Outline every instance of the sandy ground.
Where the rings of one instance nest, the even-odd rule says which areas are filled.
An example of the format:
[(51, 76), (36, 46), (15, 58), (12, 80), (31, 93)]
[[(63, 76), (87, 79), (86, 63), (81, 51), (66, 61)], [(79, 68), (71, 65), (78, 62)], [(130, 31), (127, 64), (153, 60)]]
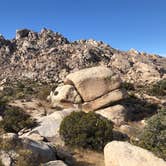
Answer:
[(72, 165), (75, 166), (104, 166), (104, 154), (102, 153), (100, 153), (88, 150), (80, 150), (76, 149), (78, 150), (74, 150), (74, 154), (73, 156), (76, 160), (76, 162)]
[(55, 111), (55, 109), (52, 109), (49, 103), (45, 101), (43, 101), (36, 99), (31, 99), (30, 101), (22, 100), (15, 100), (9, 103), (9, 105), (22, 108), (23, 110), (29, 114), (34, 118), (37, 119), (41, 117), (42, 116), (46, 116), (46, 115), (51, 113)]

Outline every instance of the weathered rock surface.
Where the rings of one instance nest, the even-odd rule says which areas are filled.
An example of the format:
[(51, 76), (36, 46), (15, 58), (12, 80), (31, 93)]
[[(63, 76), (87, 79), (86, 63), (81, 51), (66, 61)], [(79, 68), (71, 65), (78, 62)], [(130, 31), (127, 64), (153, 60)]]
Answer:
[(74, 109), (64, 109), (66, 110), (58, 111), (57, 111), (47, 116), (43, 117), (38, 120), (39, 124), (39, 126), (35, 127), (33, 130), (28, 133), (27, 133), (23, 136), (21, 137), (27, 137), (27, 136), (32, 134), (35, 133), (39, 133), (39, 135), (46, 138), (50, 138), (55, 137), (59, 138), (59, 129), (61, 122), (64, 118), (65, 117), (71, 113), (71, 112), (76, 111), (78, 110)]
[[(166, 59), (156, 55), (151, 54), (143, 53), (133, 50), (126, 52), (115, 49), (108, 45), (100, 41), (91, 40), (81, 40), (70, 42), (64, 37), (60, 34), (44, 28), (39, 33), (26, 29), (16, 31), (16, 38), (11, 40), (6, 40), (1, 34), (0, 39), (0, 80), (6, 78), (10, 80), (14, 80), (19, 78), (22, 79), (28, 78), (37, 81), (45, 83), (58, 83), (62, 81), (69, 73), (82, 69), (86, 68), (100, 65), (104, 65), (111, 69), (115, 73), (120, 75), (121, 78), (126, 81), (130, 81), (139, 84), (143, 84), (157, 80), (163, 78), (165, 74), (166, 68)], [(152, 65), (153, 70), (146, 71), (145, 74), (140, 67), (140, 63), (150, 69)]]
[(116, 102), (123, 99), (127, 97), (127, 96), (126, 92), (119, 89), (112, 91), (100, 97), (95, 100), (88, 102), (84, 103), (82, 106), (82, 110), (86, 112), (92, 111), (102, 108), (102, 107), (109, 106), (109, 104)]
[(114, 105), (116, 106), (112, 106), (99, 110), (97, 110), (96, 113), (99, 114), (104, 117), (110, 120), (115, 124), (117, 125), (121, 125), (125, 123), (126, 117), (126, 112), (125, 108), (121, 105)]
[(19, 154), (17, 150), (21, 148), (22, 149), (30, 150), (32, 152), (33, 156), (37, 161), (42, 162), (47, 162), (52, 160), (56, 160), (56, 150), (51, 146), (46, 143), (45, 142), (32, 140), (26, 137), (24, 138), (17, 138), (19, 137), (15, 134), (11, 133), (7, 133), (2, 136), (2, 137), (4, 141), (10, 141), (13, 145), (14, 148), (16, 144), (17, 146), (17, 148), (7, 150), (0, 150), (0, 158), (5, 166), (10, 166), (14, 164), (14, 160)]
[(43, 164), (43, 166), (66, 166), (68, 165), (63, 162), (64, 161), (59, 160), (55, 160), (57, 161), (51, 161), (47, 163)]
[(144, 166), (166, 166), (166, 162), (163, 160), (159, 158), (158, 158), (150, 152), (146, 150), (136, 146), (130, 144), (126, 142), (114, 141), (112, 141), (105, 146), (104, 150), (105, 166)]
[(36, 132), (32, 133), (34, 132), (25, 132), (25, 133), (19, 136), (19, 138), (27, 138), (31, 140), (38, 141), (44, 141), (44, 137), (39, 134), (40, 133), (34, 133)]
[(138, 62), (134, 64), (132, 70), (131, 68), (127, 74), (127, 77), (130, 78), (132, 79), (130, 80), (135, 80), (140, 78), (141, 76), (142, 81), (146, 83), (146, 82), (151, 83), (155, 82), (161, 79), (161, 75), (159, 71), (157, 69), (156, 71), (156, 66), (140, 62)]
[(27, 138), (22, 138), (21, 142), (22, 142), (24, 148), (31, 150), (35, 158), (36, 158), (41, 162), (47, 162), (52, 160), (56, 160), (56, 153), (53, 148), (46, 144), (47, 143), (31, 140)]
[(75, 89), (74, 86), (70, 85), (61, 85), (63, 86), (58, 86), (55, 90), (54, 92), (51, 92), (47, 99), (50, 100), (53, 107), (59, 106), (61, 103), (68, 102), (66, 103), (70, 102), (69, 103), (77, 104), (81, 103), (82, 100), (80, 96)]
[[(97, 66), (99, 67), (94, 67), (86, 69), (84, 69), (68, 75), (65, 81), (66, 85), (58, 86), (55, 91), (50, 93), (50, 96), (48, 96), (48, 99), (51, 99), (52, 105), (56, 106), (60, 104), (61, 102), (61, 106), (63, 109), (63, 102), (67, 102), (67, 101), (71, 103), (73, 107), (78, 108), (83, 111), (86, 112), (99, 110), (95, 113), (97, 113), (108, 119), (113, 121), (116, 125), (120, 125), (124, 123), (125, 121), (126, 113), (125, 109), (122, 105), (118, 105), (118, 102), (127, 97), (127, 93), (125, 90), (117, 89), (115, 88), (120, 88), (121, 84), (121, 80), (118, 75), (113, 74), (111, 70), (103, 66)], [(75, 102), (75, 99), (78, 95), (74, 87), (79, 91), (80, 96), (78, 102)], [(85, 99), (83, 100), (81, 104), (81, 98)], [(87, 102), (85, 100), (92, 100)], [(74, 84), (72, 85), (67, 85), (69, 84)]]
[(18, 140), (18, 135), (14, 133), (7, 133), (3, 134), (1, 138), (4, 139), (8, 140), (9, 141), (13, 141)]
[(76, 88), (83, 99), (85, 101), (91, 101), (111, 91), (120, 87), (121, 83), (121, 82), (120, 78), (116, 75), (109, 69), (107, 67), (101, 66), (97, 66), (99, 67), (94, 67), (81, 70), (78, 71), (70, 74), (66, 77), (65, 83), (68, 84), (73, 84)]

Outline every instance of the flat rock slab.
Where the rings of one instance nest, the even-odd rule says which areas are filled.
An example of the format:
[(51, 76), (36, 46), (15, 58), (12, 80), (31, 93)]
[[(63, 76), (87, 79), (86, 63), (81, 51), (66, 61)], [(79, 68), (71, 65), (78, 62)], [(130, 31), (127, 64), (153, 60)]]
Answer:
[(109, 120), (110, 120), (115, 124), (119, 126), (120, 125), (124, 124), (126, 119), (126, 112), (125, 108), (121, 105), (114, 105), (116, 106), (107, 107), (107, 108), (96, 111), (97, 114), (99, 114), (104, 117), (108, 119)]
[(105, 146), (104, 150), (105, 166), (166, 166), (166, 162), (163, 160), (157, 157), (149, 151), (144, 149), (130, 144), (126, 142), (116, 141), (112, 141)]
[(94, 67), (85, 69), (69, 74), (64, 82), (66, 83), (64, 84), (70, 84), (74, 85), (84, 101), (91, 101), (113, 90), (119, 88), (121, 84), (121, 80), (119, 76), (114, 74), (109, 68), (102, 66), (97, 66), (99, 67)]
[(59, 131), (60, 125), (63, 119), (68, 115), (74, 111), (79, 111), (75, 109), (65, 109), (61, 111), (57, 111), (47, 116), (43, 117), (38, 120), (39, 124), (39, 126), (35, 127), (33, 130), (28, 133), (24, 134), (24, 137), (28, 137), (28, 135), (32, 135), (33, 133), (37, 133), (41, 136), (47, 138), (59, 137)]
[(118, 101), (123, 99), (127, 97), (127, 96), (126, 92), (119, 89), (115, 90), (106, 94), (99, 98), (98, 98), (95, 100), (82, 104), (82, 110), (86, 112), (93, 111), (109, 105), (110, 104)]

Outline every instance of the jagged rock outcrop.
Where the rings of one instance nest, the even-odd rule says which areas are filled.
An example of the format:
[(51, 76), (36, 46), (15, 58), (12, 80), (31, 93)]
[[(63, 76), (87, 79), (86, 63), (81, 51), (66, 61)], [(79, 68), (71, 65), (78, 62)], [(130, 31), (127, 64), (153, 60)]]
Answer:
[[(85, 68), (100, 65), (104, 65), (111, 69), (111, 70), (120, 75), (121, 78), (126, 81), (131, 81), (138, 84), (143, 84), (156, 81), (162, 78), (166, 77), (166, 59), (158, 56), (139, 52), (135, 50), (131, 50), (127, 52), (114, 49), (108, 45), (104, 43), (93, 40), (81, 40), (70, 42), (64, 37), (60, 34), (44, 28), (38, 33), (32, 31), (27, 29), (17, 30), (16, 34), (16, 38), (10, 40), (6, 40), (1, 34), (0, 39), (0, 80), (7, 78), (11, 80), (27, 78), (42, 82), (55, 83), (61, 82), (69, 73)], [(144, 65), (146, 69), (144, 71)]]
[(144, 166), (166, 166), (166, 162), (163, 160), (157, 157), (149, 151), (136, 146), (130, 144), (126, 142), (114, 141), (112, 141), (105, 146), (104, 150), (105, 166)]

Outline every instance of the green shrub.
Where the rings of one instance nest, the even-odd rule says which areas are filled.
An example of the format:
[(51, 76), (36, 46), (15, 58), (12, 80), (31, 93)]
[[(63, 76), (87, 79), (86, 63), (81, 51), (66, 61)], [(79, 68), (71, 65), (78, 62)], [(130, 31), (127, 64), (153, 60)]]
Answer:
[(166, 160), (166, 109), (162, 109), (164, 110), (161, 110), (155, 115), (151, 117), (148, 121), (148, 123), (144, 130), (140, 136), (140, 140), (138, 144), (140, 146), (151, 151), (158, 156)]
[(15, 165), (18, 166), (38, 166), (40, 161), (37, 161), (37, 160), (32, 152), (32, 151), (25, 149), (20, 149), (20, 147), (18, 151), (17, 149), (17, 153), (20, 154), (16, 157), (15, 161)]
[(149, 90), (148, 89), (148, 93), (151, 95), (158, 96), (165, 96), (166, 94), (166, 79), (164, 79), (151, 86)]
[[(2, 150), (11, 157), (13, 162), (15, 166), (38, 166), (40, 161), (38, 160), (37, 159), (34, 155), (31, 150), (27, 149), (24, 148), (21, 143), (20, 140), (13, 140), (5, 138), (4, 140), (4, 138), (0, 138), (0, 150)], [(18, 154), (16, 155), (12, 156), (13, 150)], [(3, 165), (0, 160), (0, 166), (4, 166)]]
[(126, 119), (128, 119), (128, 121), (138, 121), (151, 116), (157, 112), (158, 106), (157, 104), (153, 104), (148, 102), (145, 100), (140, 99), (134, 95), (130, 95), (127, 99), (122, 100), (120, 103), (125, 106), (125, 107), (128, 111), (127, 112)]
[(69, 115), (70, 116), (65, 117), (61, 124), (60, 129), (60, 134), (67, 145), (79, 147), (88, 148), (96, 150), (102, 150), (106, 143), (112, 140), (113, 137), (112, 132), (113, 126), (112, 122), (92, 112), (87, 113), (81, 112), (74, 112)]
[(3, 97), (0, 96), (0, 109), (2, 112), (2, 109), (6, 107), (8, 100)]
[(35, 125), (35, 121), (30, 118), (30, 115), (26, 114), (23, 110), (15, 109), (9, 109), (4, 111), (3, 119), (0, 123), (0, 127), (4, 129), (7, 132), (14, 132), (16, 133), (20, 131), (21, 129), (26, 128), (30, 128), (34, 126)]
[(52, 89), (51, 86), (41, 86), (43, 87), (39, 90), (38, 91), (37, 96), (36, 97), (41, 100), (46, 100), (48, 95), (49, 95)]
[(0, 161), (0, 166), (4, 166), (1, 160)]
[(121, 86), (123, 87), (121, 88), (127, 89), (125, 90), (130, 91), (135, 90), (134, 85), (131, 83), (127, 82), (123, 82)]

